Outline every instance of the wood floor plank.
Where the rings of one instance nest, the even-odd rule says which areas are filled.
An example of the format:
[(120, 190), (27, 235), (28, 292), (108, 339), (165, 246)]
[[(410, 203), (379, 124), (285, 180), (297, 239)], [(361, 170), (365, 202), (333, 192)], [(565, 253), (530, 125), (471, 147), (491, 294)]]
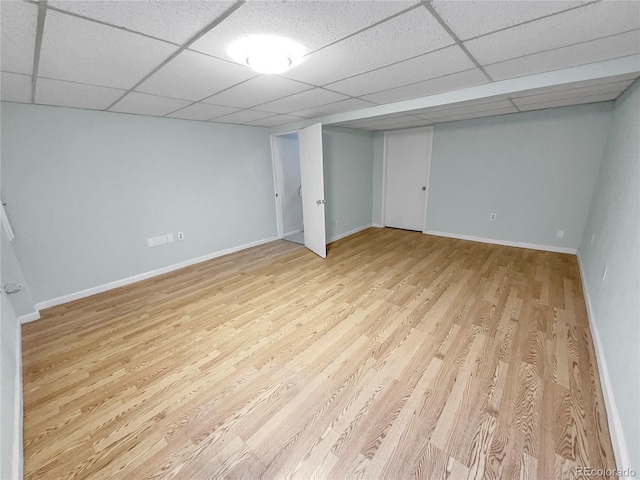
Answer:
[(575, 467), (615, 468), (603, 399), (576, 258), (570, 255), (484, 244), (392, 229), (368, 229), (331, 244), (325, 261), (295, 243), (276, 241), (43, 311), (41, 320), (23, 325), (23, 351), (25, 479), (136, 478), (422, 478), (429, 479), (576, 478)]

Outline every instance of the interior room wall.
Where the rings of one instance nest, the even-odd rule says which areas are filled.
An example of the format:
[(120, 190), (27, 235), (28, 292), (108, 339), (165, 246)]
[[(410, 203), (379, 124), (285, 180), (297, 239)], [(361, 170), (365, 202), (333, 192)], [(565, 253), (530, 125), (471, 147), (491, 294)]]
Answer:
[(383, 171), (384, 134), (384, 132), (374, 132), (373, 137), (373, 176), (372, 199), (372, 225), (380, 227), (382, 226), (382, 193)]
[[(21, 336), (20, 325), (7, 295), (3, 290), (0, 294), (0, 424), (0, 478), (4, 479), (21, 478), (22, 458), (22, 387)], [(8, 241), (4, 230), (0, 228), (1, 232), (0, 247), (3, 259), (6, 252), (4, 248)], [(0, 284), (5, 285), (4, 271), (0, 270)]]
[[(640, 293), (640, 82), (636, 81), (615, 103), (612, 125), (584, 235), (579, 251), (584, 288), (589, 301), (593, 332), (600, 355), (600, 369), (605, 361), (610, 385), (604, 384), (605, 393), (610, 389), (620, 421), (618, 425), (627, 447), (618, 445), (622, 457), (628, 456), (628, 464), (618, 466), (640, 471), (640, 422), (638, 418), (638, 407), (640, 400)], [(612, 411), (608, 404), (610, 417)], [(603, 279), (605, 267), (607, 272)]]
[(12, 284), (18, 284), (22, 285), (22, 290), (9, 296), (9, 300), (16, 315), (25, 319), (33, 320), (38, 317), (36, 309), (27, 283), (19, 263), (15, 255), (12, 243), (3, 228), (1, 251), (1, 268), (3, 285)]
[(302, 199), (299, 193), (301, 186), (299, 149), (297, 134), (288, 136), (276, 137), (278, 142), (282, 171), (282, 193), (283, 226), (285, 235), (301, 230), (303, 227), (303, 220)]
[[(36, 304), (179, 263), (277, 237), (272, 168), (268, 130), (260, 128), (52, 107), (3, 103), (2, 108), (2, 189), (15, 232), (14, 248)], [(174, 242), (149, 248), (147, 238), (174, 234)], [(176, 232), (184, 232), (185, 240), (178, 241)]]
[[(435, 125), (427, 217), (427, 230), (449, 234), (470, 236), (499, 241), (525, 243), (568, 250), (577, 249), (581, 241), (610, 125), (613, 105), (608, 102)], [(564, 238), (557, 237), (557, 230), (564, 230)], [(489, 220), (492, 213), (496, 213), (496, 221)]]
[(327, 240), (330, 241), (371, 225), (372, 214), (373, 156), (373, 134), (369, 132), (337, 127), (323, 127), (323, 143), (325, 198), (327, 202), (325, 211), (326, 231)]

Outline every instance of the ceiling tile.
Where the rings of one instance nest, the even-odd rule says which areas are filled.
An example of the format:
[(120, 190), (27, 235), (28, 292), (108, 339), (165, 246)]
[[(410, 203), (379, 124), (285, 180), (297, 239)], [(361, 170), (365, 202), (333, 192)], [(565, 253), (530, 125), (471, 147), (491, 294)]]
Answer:
[(134, 31), (180, 44), (184, 43), (226, 11), (232, 4), (227, 1), (109, 1), (94, 0), (89, 1), (49, 1), (47, 5)]
[(303, 118), (295, 116), (289, 115), (275, 115), (270, 117), (254, 121), (248, 122), (246, 123), (253, 126), (271, 127), (274, 126), (282, 125), (299, 121), (304, 120)]
[(452, 74), (421, 82), (368, 95), (360, 97), (366, 100), (382, 104), (422, 97), (473, 86), (488, 83), (487, 79), (481, 71), (476, 69), (465, 71)]
[(484, 67), (494, 80), (501, 80), (564, 68), (640, 53), (640, 29), (629, 32), (570, 46), (517, 58), (494, 64)]
[(344, 95), (319, 88), (306, 91), (264, 104), (258, 106), (257, 110), (266, 111), (277, 113), (286, 113), (318, 106), (342, 100), (349, 98)]
[(185, 107), (191, 103), (190, 101), (171, 98), (163, 97), (135, 92), (131, 92), (111, 108), (110, 111), (135, 114), (157, 116), (162, 116), (179, 109)]
[(539, 103), (545, 103), (557, 100), (604, 94), (611, 94), (620, 95), (632, 82), (630, 79), (629, 81), (575, 88), (571, 88), (560, 91), (526, 95), (512, 98), (519, 107), (521, 106)]
[(427, 120), (405, 115), (401, 116), (375, 119), (367, 119), (370, 121), (364, 122), (350, 122), (350, 125), (356, 128), (371, 130), (388, 130), (431, 125), (432, 123)]
[(48, 10), (45, 23), (39, 70), (39, 74), (45, 77), (126, 89), (130, 88), (176, 50), (175, 46), (116, 28), (95, 23)]
[(599, 87), (605, 87), (611, 84), (630, 84), (640, 76), (640, 72), (635, 73), (619, 75), (608, 77), (599, 78), (591, 80), (554, 85), (546, 87), (523, 91), (511, 95), (512, 98), (534, 95), (564, 91), (570, 91), (574, 89), (598, 86)]
[(327, 45), (409, 7), (414, 6), (416, 2), (406, 1), (383, 2), (367, 1), (352, 2), (330, 1), (324, 2), (284, 1), (256, 1), (246, 3), (218, 26), (193, 44), (189, 48), (224, 58), (229, 58), (227, 51), (231, 43), (240, 37), (252, 34), (275, 34), (289, 38), (302, 44), (310, 52)]
[(482, 106), (485, 108), (489, 105), (497, 102), (501, 102), (504, 100), (508, 100), (507, 96), (503, 95), (480, 98), (478, 99), (453, 103), (409, 111), (407, 113), (412, 115), (429, 118), (428, 115), (434, 115), (443, 112), (459, 109), (466, 109), (471, 107)]
[(444, 118), (468, 116), (472, 116), (476, 114), (480, 114), (491, 111), (501, 110), (510, 110), (517, 111), (508, 100), (497, 101), (472, 105), (461, 105), (451, 106), (435, 111), (429, 112), (428, 109), (419, 115), (421, 118), (425, 118), (436, 121), (439, 121)]
[(286, 72), (283, 76), (317, 85), (324, 84), (362, 73), (454, 44), (453, 40), (425, 8), (417, 8), (307, 56), (305, 61)]
[(513, 26), (578, 6), (587, 2), (571, 1), (452, 1), (438, 1), (431, 2), (435, 10), (460, 39), (464, 40), (498, 30)]
[(248, 110), (242, 110), (220, 117), (214, 119), (211, 121), (222, 123), (226, 123), (243, 124), (275, 116), (270, 112), (264, 112), (253, 110), (246, 109)]
[(323, 105), (302, 110), (291, 112), (295, 115), (303, 117), (312, 118), (355, 110), (374, 106), (377, 104), (354, 98), (348, 99)]
[(245, 82), (230, 88), (208, 98), (203, 101), (221, 105), (225, 105), (242, 108), (247, 108), (274, 100), (306, 90), (312, 89), (312, 86), (275, 75), (259, 75)]
[(359, 75), (327, 85), (332, 90), (354, 96), (359, 96), (446, 75), (474, 68), (474, 64), (459, 46), (455, 45), (449, 47), (366, 73)]
[(591, 40), (640, 28), (640, 2), (623, 1), (593, 3), (573, 10), (468, 41), (465, 45), (479, 62), (484, 65), (498, 62), (521, 56)]
[(31, 75), (33, 71), (34, 53), (38, 10), (38, 6), (29, 3), (13, 1), (0, 1), (0, 8), (1, 33), (0, 44), (2, 70)]
[(27, 75), (2, 72), (0, 81), (1, 85), (0, 91), (1, 93), (1, 100), (9, 102), (30, 103), (31, 99), (31, 76)]
[(167, 117), (194, 120), (209, 120), (237, 111), (237, 109), (227, 107), (201, 103), (197, 103), (167, 115)]
[(62, 106), (89, 109), (104, 110), (125, 93), (124, 90), (110, 88), (48, 79), (42, 78), (38, 78), (36, 88), (36, 103), (41, 104)]
[(242, 81), (246, 80), (256, 75), (253, 71), (246, 67), (187, 50), (185, 50), (164, 66), (136, 89), (142, 92), (194, 101), (198, 101)]
[(480, 111), (482, 112), (465, 113), (461, 113), (453, 115), (439, 117), (433, 121), (436, 123), (440, 123), (463, 120), (487, 117), (507, 114), (518, 113), (518, 110), (512, 106), (499, 109)]
[(614, 100), (619, 95), (616, 93), (602, 93), (594, 95), (587, 95), (578, 97), (554, 99), (547, 101), (542, 101), (538, 103), (526, 104), (519, 104), (524, 101), (520, 99), (514, 99), (514, 101), (520, 110), (527, 111), (575, 105), (608, 101)]

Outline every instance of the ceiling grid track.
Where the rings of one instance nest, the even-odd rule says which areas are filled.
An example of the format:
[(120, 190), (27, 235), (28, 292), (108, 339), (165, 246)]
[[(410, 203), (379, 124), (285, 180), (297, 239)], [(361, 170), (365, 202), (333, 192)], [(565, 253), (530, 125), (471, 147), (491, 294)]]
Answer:
[(185, 43), (175, 52), (162, 62), (155, 68), (135, 84), (119, 98), (103, 110), (108, 110), (114, 106), (120, 101), (132, 92), (139, 86), (180, 54), (190, 46), (226, 19), (246, 3), (246, 0), (238, 0), (228, 9), (211, 23), (201, 30)]
[(47, 6), (47, 0), (41, 0), (38, 4), (38, 11), (35, 44), (33, 66), (31, 81), (31, 103), (35, 103), (36, 95), (37, 81), (39, 69), (40, 57), (42, 46), (43, 37)]

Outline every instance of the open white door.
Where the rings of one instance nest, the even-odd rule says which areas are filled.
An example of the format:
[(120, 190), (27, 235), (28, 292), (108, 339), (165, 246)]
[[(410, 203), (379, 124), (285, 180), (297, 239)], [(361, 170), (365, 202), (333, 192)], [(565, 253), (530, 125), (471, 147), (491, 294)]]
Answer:
[(299, 131), (300, 168), (303, 200), (304, 245), (322, 258), (326, 258), (325, 208), (323, 170), (322, 131), (322, 126), (318, 123)]

